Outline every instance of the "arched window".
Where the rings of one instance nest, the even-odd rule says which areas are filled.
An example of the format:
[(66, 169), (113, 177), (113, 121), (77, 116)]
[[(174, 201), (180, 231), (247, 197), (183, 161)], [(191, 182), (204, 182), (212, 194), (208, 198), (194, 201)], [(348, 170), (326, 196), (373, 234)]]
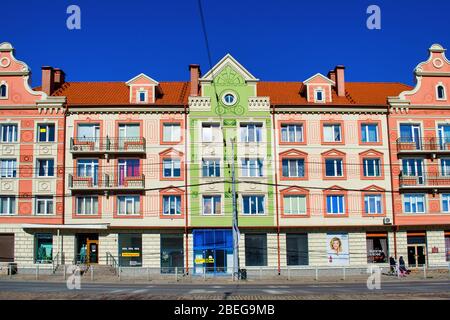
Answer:
[(5, 84), (1, 84), (0, 87), (0, 98), (7, 98), (7, 85)]
[(440, 100), (446, 100), (446, 94), (445, 89), (443, 85), (438, 85), (436, 91), (437, 89), (437, 99)]

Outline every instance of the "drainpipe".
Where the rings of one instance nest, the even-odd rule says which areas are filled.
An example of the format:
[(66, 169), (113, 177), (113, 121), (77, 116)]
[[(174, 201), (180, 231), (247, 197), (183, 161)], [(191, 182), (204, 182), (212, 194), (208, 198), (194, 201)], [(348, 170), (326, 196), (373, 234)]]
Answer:
[(275, 190), (276, 210), (277, 232), (277, 255), (278, 275), (282, 274), (281, 273), (281, 269), (280, 244), (280, 235), (279, 214), (278, 191), (278, 171), (277, 164), (276, 141), (276, 134), (275, 111), (275, 104), (273, 107), (272, 119), (273, 135), (273, 144), (274, 158), (275, 180)]
[(187, 107), (185, 103), (184, 107), (184, 111), (185, 133), (184, 137), (185, 151), (185, 161), (184, 165), (185, 169), (185, 236), (185, 243), (186, 251), (185, 249), (186, 269), (186, 274), (189, 274), (189, 257), (188, 226), (188, 191), (187, 187), (188, 175), (187, 161), (188, 155), (188, 145), (187, 141), (188, 137), (188, 132), (189, 132), (188, 128)]
[[(66, 180), (66, 137), (67, 135), (66, 130), (67, 132), (66, 124), (67, 110), (63, 110), (63, 126), (64, 130), (63, 139), (63, 149), (62, 158), (63, 164), (62, 173), (63, 171), (62, 178), (63, 187), (62, 190), (62, 223), (64, 226), (65, 222), (65, 200), (66, 188), (65, 184)], [(60, 257), (62, 263), (63, 255), (63, 242), (61, 238)], [(67, 104), (66, 107), (67, 109)], [(60, 235), (58, 238), (59, 239)]]
[(393, 217), (393, 225), (392, 227), (394, 239), (394, 256), (397, 261), (397, 235), (398, 227), (396, 224), (396, 214), (395, 210), (394, 193), (394, 186), (393, 165), (392, 150), (390, 138), (390, 134), (391, 130), (390, 131), (389, 114), (389, 106), (386, 115), (388, 135), (388, 145), (390, 164), (389, 169), (390, 167), (391, 189), (391, 201)]

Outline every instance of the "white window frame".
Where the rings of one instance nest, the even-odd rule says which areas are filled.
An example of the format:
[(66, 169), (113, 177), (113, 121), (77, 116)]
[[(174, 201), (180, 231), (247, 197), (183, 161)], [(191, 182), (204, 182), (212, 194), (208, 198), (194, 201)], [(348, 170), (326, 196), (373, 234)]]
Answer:
[[(346, 196), (342, 194), (330, 194), (326, 195), (326, 211), (327, 215), (344, 215), (346, 214), (346, 210), (345, 205), (346, 207), (345, 200), (346, 200), (345, 198)], [(333, 203), (331, 200), (331, 206), (332, 212), (330, 212), (329, 213), (327, 203), (328, 205), (328, 197), (342, 197), (342, 208), (340, 208), (339, 201), (337, 203), (338, 207), (336, 208), (338, 209), (337, 212), (333, 212), (335, 211), (333, 207)]]
[[(242, 211), (243, 215), (249, 216), (258, 215), (265, 215), (266, 213), (265, 207), (266, 203), (266, 199), (265, 195), (255, 194), (257, 195), (243, 195), (242, 198)], [(257, 198), (261, 197), (263, 198), (262, 205), (262, 212), (258, 212), (260, 211), (259, 204), (258, 206), (259, 201), (255, 201), (256, 208), (256, 212), (254, 213), (252, 213), (251, 199), (253, 197)], [(249, 208), (250, 212), (245, 213), (244, 208), (245, 208), (244, 203), (247, 198), (249, 202), (250, 201), (248, 208)]]
[(14, 196), (1, 196), (0, 199), (1, 202), (1, 199), (6, 199), (8, 211), (9, 212), (3, 213), (0, 210), (0, 216), (10, 216), (15, 215), (17, 214), (16, 205), (17, 204), (16, 197)]
[[(264, 163), (263, 159), (259, 158), (242, 158), (241, 162), (242, 166), (242, 177), (253, 177), (251, 178), (260, 177), (264, 177)], [(251, 162), (255, 162), (256, 174), (257, 175), (251, 175)], [(261, 168), (259, 168), (259, 162), (261, 162)], [(245, 175), (245, 172), (247, 172), (247, 175)]]
[[(181, 164), (181, 160), (178, 158), (164, 158), (163, 161), (163, 177), (166, 178), (180, 178), (182, 174), (181, 169), (182, 171)], [(166, 163), (166, 162), (170, 161), (170, 175), (168, 176), (165, 175)], [(176, 166), (175, 165), (176, 162), (178, 162), (179, 166), (180, 174), (179, 176), (175, 176), (174, 174)]]
[[(98, 215), (98, 207), (99, 197), (97, 196), (77, 196), (76, 199), (76, 215), (87, 216), (93, 216)], [(89, 201), (90, 203), (91, 212), (87, 212), (86, 207), (86, 205)], [(80, 209), (79, 203), (79, 199), (82, 199), (82, 204)], [(97, 201), (94, 200), (96, 199)]]
[[(258, 122), (252, 122), (248, 123), (240, 123), (240, 131), (241, 137), (240, 141), (246, 143), (259, 143), (263, 141), (263, 124)], [(252, 139), (250, 139), (249, 133), (249, 129), (250, 125), (254, 127), (254, 133)], [(258, 140), (258, 136), (257, 131), (260, 130), (260, 132), (259, 136), (260, 140)]]
[[(343, 141), (342, 130), (342, 125), (339, 123), (324, 123), (323, 126), (322, 131), (323, 129), (323, 141), (327, 143), (339, 143)], [(333, 140), (330, 141), (325, 139), (327, 135), (325, 133), (326, 128), (331, 128), (332, 132)], [(339, 129), (339, 133), (340, 139), (338, 140), (336, 140), (335, 131), (335, 127), (338, 127)]]
[[(218, 128), (220, 128), (220, 124), (216, 123), (202, 123), (201, 131), (202, 137), (202, 142), (207, 143), (213, 142), (217, 140), (217, 136), (216, 133), (218, 133)], [(205, 138), (205, 132), (206, 132), (209, 131), (209, 139), (207, 138)]]
[[(426, 198), (425, 194), (420, 193), (414, 194), (416, 193), (411, 193), (409, 194), (404, 194), (403, 197), (402, 201), (403, 207), (403, 211), (404, 213), (413, 214), (421, 214), (426, 213), (427, 207), (426, 202)], [(413, 205), (413, 203), (416, 207), (417, 209), (417, 205), (419, 202), (418, 200), (417, 202), (418, 196), (422, 196), (421, 197), (423, 200), (423, 206), (424, 210), (422, 211), (413, 211), (407, 212), (406, 209), (406, 200), (408, 199), (411, 201), (410, 206), (412, 210)]]
[[(57, 128), (55, 123), (37, 123), (37, 127), (36, 142), (39, 143), (52, 143), (57, 141)], [(41, 127), (45, 127), (46, 129), (46, 139), (42, 141), (40, 139), (40, 131)], [(54, 141), (49, 141), (49, 127), (52, 126), (53, 126), (54, 130)]]
[[(55, 205), (54, 200), (52, 196), (37, 196), (35, 202), (35, 215), (39, 216), (43, 216), (54, 215), (55, 207)], [(44, 212), (39, 213), (38, 210), (39, 206), (39, 202), (43, 202), (44, 204)], [(50, 203), (52, 207), (52, 212), (49, 212), (48, 207)]]
[(0, 83), (0, 87), (4, 85), (6, 88), (6, 94), (5, 96), (1, 96), (0, 94), (0, 100), (7, 100), (9, 97), (9, 87), (7, 82), (5, 81), (1, 81)]
[[(376, 143), (380, 142), (379, 135), (379, 128), (378, 123), (371, 123), (367, 122), (369, 123), (362, 123), (361, 126), (361, 139), (363, 143)], [(376, 141), (369, 141), (368, 137), (370, 136), (369, 131), (369, 126), (375, 126), (376, 132)], [(365, 141), (362, 139), (363, 135), (362, 136), (362, 131), (365, 131), (366, 137), (366, 141)]]
[[(42, 178), (50, 177), (55, 177), (55, 171), (56, 169), (55, 165), (55, 161), (54, 159), (46, 158), (38, 158), (40, 159), (36, 159), (36, 176)], [(39, 167), (40, 169), (39, 162), (41, 161), (47, 161), (47, 165), (44, 165), (44, 167), (45, 175), (39, 175)], [(49, 170), (48, 161), (53, 161), (53, 175), (51, 176), (49, 174)]]
[(449, 162), (449, 166), (448, 167), (450, 168), (450, 158), (442, 158), (440, 159), (439, 160), (439, 169), (441, 176), (450, 176), (450, 169), (447, 172), (447, 166), (443, 166), (444, 162)]
[[(288, 143), (300, 143), (304, 142), (304, 128), (303, 124), (298, 124), (294, 123), (290, 124), (291, 123), (287, 123), (283, 124), (282, 122), (281, 127), (281, 142)], [(289, 132), (291, 127), (294, 127), (294, 141), (291, 141)], [(283, 138), (283, 131), (286, 131), (286, 135), (287, 139), (285, 141)], [(300, 127), (300, 129), (297, 128)], [(297, 138), (301, 137), (300, 138), (300, 139)]]
[[(181, 140), (181, 124), (178, 122), (166, 122), (162, 124), (163, 126), (163, 134), (162, 141), (165, 143), (169, 143), (180, 142)], [(168, 133), (170, 137), (166, 137), (166, 127), (170, 128)], [(174, 129), (174, 127), (178, 127), (178, 132)], [(178, 133), (178, 137), (177, 134), (177, 132)]]
[[(17, 159), (13, 158), (1, 158), (0, 161), (0, 178), (16, 178), (18, 177), (17, 166)], [(5, 167), (4, 163), (6, 163)]]
[[(446, 87), (444, 86), (442, 82), (440, 82), (436, 85), (435, 89), (436, 87), (436, 100), (441, 101), (446, 101), (447, 99)], [(439, 96), (439, 87), (442, 87), (443, 89), (443, 96), (441, 99)]]
[[(325, 92), (323, 88), (319, 87), (319, 88), (314, 89), (314, 102), (317, 103), (325, 103), (326, 101)], [(318, 94), (321, 93), (321, 99), (318, 98)]]
[[(328, 177), (344, 177), (344, 166), (343, 159), (341, 158), (326, 158), (325, 161), (325, 176)], [(333, 168), (334, 174), (331, 176), (327, 175), (326, 165), (327, 161), (331, 161), (329, 160), (333, 160)], [(341, 172), (343, 174), (339, 175), (338, 174), (338, 169), (337, 171), (338, 166), (337, 163), (340, 162)]]
[[(222, 199), (221, 195), (215, 195), (217, 194), (213, 195), (203, 195), (202, 200), (202, 214), (204, 215), (211, 216), (218, 215), (222, 215), (223, 210), (222, 209)], [(208, 213), (204, 210), (206, 209), (205, 202), (207, 200), (209, 200), (210, 204), (211, 211), (212, 212)], [(220, 211), (219, 213), (216, 212), (215, 199), (219, 198), (218, 199), (219, 203)]]
[[(367, 206), (367, 210), (365, 213), (365, 214), (370, 215), (382, 215), (383, 213), (383, 206), (382, 195), (380, 194), (368, 194), (364, 195), (364, 210), (366, 207), (366, 203), (368, 204)], [(371, 212), (370, 207), (370, 199), (373, 198), (375, 199), (375, 211), (377, 208), (379, 202), (381, 211), (379, 212)]]
[[(304, 178), (306, 174), (305, 169), (305, 159), (303, 158), (282, 158), (282, 173), (284, 172), (283, 167), (283, 161), (287, 161), (288, 165), (288, 178)], [(299, 175), (298, 166), (298, 162), (301, 161), (303, 162), (303, 175)], [(291, 175), (291, 161), (295, 161), (295, 175)], [(287, 176), (282, 176), (285, 177)]]
[[(0, 123), (0, 142), (3, 143), (17, 143), (19, 139), (19, 125), (16, 123)], [(9, 141), (3, 137), (3, 127), (6, 126), (14, 128), (12, 131), (14, 139), (11, 140), (13, 141)], [(12, 129), (8, 129), (8, 133), (10, 130)]]
[[(205, 178), (213, 178), (220, 177), (220, 164), (221, 162), (219, 158), (205, 158), (207, 159), (202, 159), (202, 168), (201, 166), (202, 173), (202, 177)], [(203, 173), (203, 169), (205, 165), (206, 165), (208, 173), (211, 173), (211, 169), (213, 171), (213, 175), (208, 175), (204, 176)], [(219, 165), (219, 175), (217, 175), (216, 169), (217, 161)]]
[[(450, 213), (450, 193), (445, 193), (441, 194), (441, 211), (445, 213)], [(444, 209), (444, 202), (447, 202), (447, 206), (448, 210), (446, 212)], [(448, 199), (445, 199), (446, 198)]]
[[(127, 216), (140, 215), (140, 205), (141, 197), (138, 195), (118, 195), (117, 198), (117, 215), (120, 216)], [(127, 204), (130, 202), (132, 205), (132, 213), (128, 213), (126, 212), (128, 207)], [(124, 208), (125, 212), (121, 212), (121, 208), (120, 203), (122, 198), (124, 202)], [(138, 212), (136, 212), (136, 203), (138, 203)]]
[[(292, 194), (287, 194), (283, 195), (283, 211), (285, 215), (306, 215), (307, 213), (308, 207), (307, 209), (306, 195)], [(303, 212), (300, 211), (300, 208), (301, 200), (299, 200), (303, 198), (305, 211)], [(297, 212), (292, 212), (293, 206), (293, 201), (297, 201)], [(290, 203), (289, 204), (289, 207), (291, 212), (289, 212), (288, 213), (286, 204)]]
[[(381, 159), (379, 158), (370, 157), (366, 158), (363, 158), (363, 168), (364, 174), (363, 172), (364, 177), (380, 177), (382, 176)], [(369, 175), (369, 169), (368, 171), (369, 165), (369, 161), (373, 161), (373, 169), (375, 174), (377, 171), (376, 169), (378, 168), (378, 175)], [(374, 164), (378, 162), (378, 165)]]
[[(163, 197), (162, 201), (163, 205), (162, 212), (164, 216), (180, 216), (182, 213), (182, 198), (180, 194), (164, 194)], [(169, 213), (166, 213), (165, 206), (164, 208), (165, 203), (164, 199), (165, 197), (169, 197)], [(172, 201), (174, 201), (175, 202), (175, 213), (173, 214), (170, 213), (170, 210)], [(177, 212), (178, 200), (180, 203), (180, 213), (177, 213), (176, 210)]]
[[(136, 91), (136, 103), (147, 103), (148, 101), (148, 90), (143, 89), (145, 88), (140, 88), (140, 89)], [(143, 102), (141, 99), (141, 94), (142, 92), (145, 96), (145, 100)]]

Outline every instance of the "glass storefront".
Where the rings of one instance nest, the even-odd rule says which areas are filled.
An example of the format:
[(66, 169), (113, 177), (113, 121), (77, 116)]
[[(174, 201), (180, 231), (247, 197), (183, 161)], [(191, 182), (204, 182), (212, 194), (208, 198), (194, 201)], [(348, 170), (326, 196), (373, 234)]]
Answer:
[(367, 263), (387, 263), (389, 255), (388, 248), (388, 241), (387, 234), (367, 234), (366, 243), (367, 241)]
[(119, 239), (119, 265), (125, 267), (142, 267), (142, 234), (119, 234), (118, 241)]
[(267, 266), (267, 234), (245, 234), (245, 266)]
[(446, 232), (445, 241), (446, 258), (446, 261), (450, 261), (450, 232)]
[(231, 229), (215, 229), (211, 230), (193, 230), (194, 242), (194, 273), (198, 274), (207, 273), (232, 273), (233, 269), (233, 246), (232, 233)]
[(304, 265), (308, 265), (308, 238), (307, 234), (293, 234), (288, 233), (286, 236), (287, 265), (289, 266)]
[(51, 263), (53, 258), (53, 235), (51, 234), (36, 234), (35, 237), (35, 263)]
[(184, 257), (183, 234), (161, 234), (161, 249), (160, 253), (161, 261), (161, 273), (174, 273), (176, 268), (178, 268), (178, 272), (182, 272), (184, 265)]

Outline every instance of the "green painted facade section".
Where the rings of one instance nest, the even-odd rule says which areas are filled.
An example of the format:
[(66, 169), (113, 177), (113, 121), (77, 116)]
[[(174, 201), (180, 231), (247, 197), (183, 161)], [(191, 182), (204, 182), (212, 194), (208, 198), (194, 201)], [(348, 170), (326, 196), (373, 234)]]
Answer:
[[(275, 188), (271, 186), (263, 186), (267, 191), (265, 195), (265, 215), (242, 216), (242, 189), (249, 185), (240, 181), (241, 165), (238, 160), (238, 149), (242, 144), (239, 140), (239, 122), (254, 122), (263, 123), (264, 127), (266, 140), (262, 142), (267, 144), (267, 154), (264, 160), (264, 178), (245, 178), (245, 180), (257, 181), (263, 183), (274, 183), (274, 170), (272, 162), (273, 151), (272, 140), (272, 120), (270, 112), (254, 111), (248, 111), (248, 101), (249, 97), (255, 97), (257, 82), (246, 82), (240, 71), (227, 64), (214, 79), (211, 83), (203, 83), (201, 91), (204, 97), (211, 97), (211, 111), (196, 111), (190, 110), (189, 116), (189, 133), (190, 137), (189, 158), (190, 167), (189, 172), (189, 206), (190, 226), (197, 227), (231, 227), (233, 209), (232, 202), (231, 165), (234, 160), (236, 171), (236, 177), (238, 182), (236, 186), (237, 196), (239, 226), (275, 226)], [(202, 122), (221, 124), (226, 147), (222, 143), (223, 156), (220, 167), (221, 178), (202, 178), (202, 156), (201, 152), (202, 136)], [(222, 194), (223, 210), (221, 215), (202, 215), (202, 200), (201, 187), (197, 184), (226, 180), (224, 184), (218, 183), (219, 190), (223, 184), (225, 189)], [(222, 98), (225, 93), (231, 93), (237, 97), (237, 102), (232, 106), (228, 106), (223, 103)], [(232, 159), (232, 146), (231, 139), (235, 138), (234, 153), (236, 158)]]

